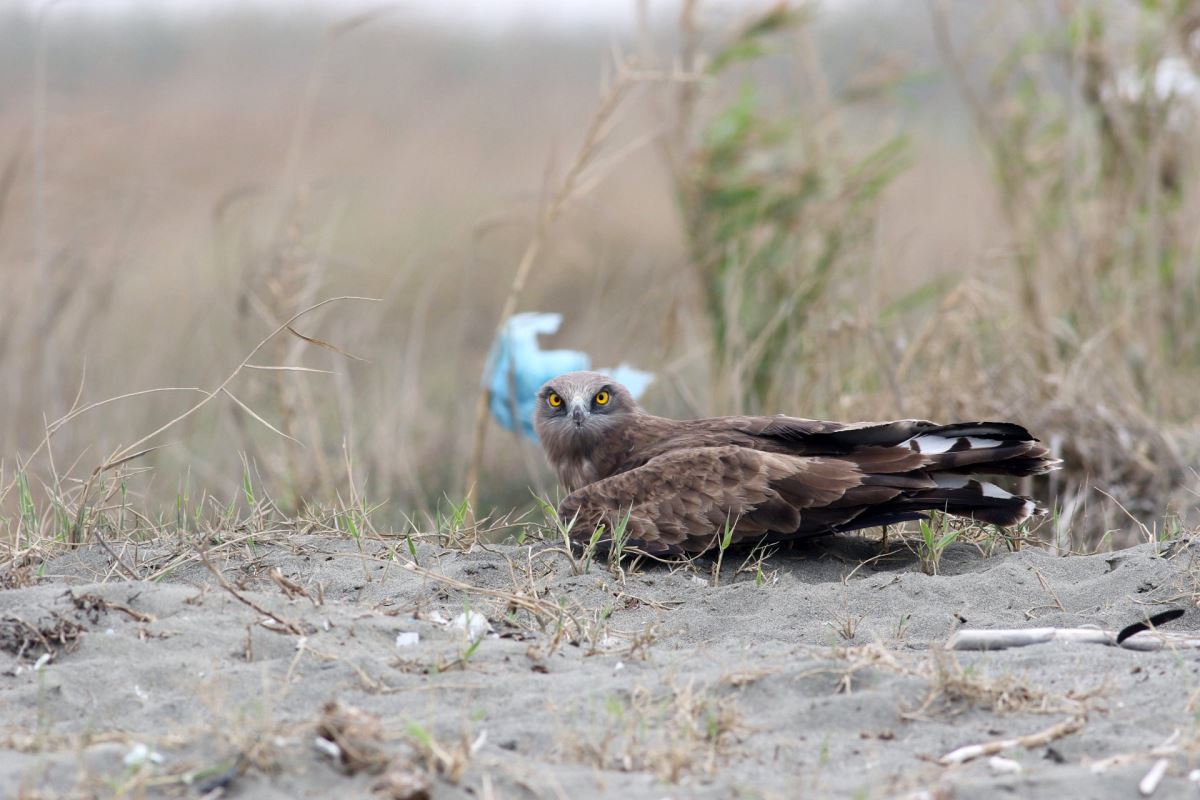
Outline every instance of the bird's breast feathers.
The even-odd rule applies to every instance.
[[[597,480],[601,477],[592,461],[584,456],[569,456],[556,461],[553,466],[560,481],[569,491],[574,491]]]

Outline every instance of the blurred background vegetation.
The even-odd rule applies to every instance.
[[[597,363],[629,362],[659,375],[645,402],[656,413],[693,416],[747,411],[831,418],[1018,419],[1054,446],[1067,468],[1029,489],[1056,510],[1038,534],[1063,549],[1118,545],[1190,524],[1198,504],[1196,391],[1200,386],[1200,175],[1200,1],[1012,2],[634,3],[603,26],[530,16],[504,26],[396,8],[227,6],[181,14],[150,5],[103,10],[71,1],[0,9],[0,523],[9,542],[59,536],[133,497],[146,516],[187,517],[208,493],[229,503],[259,484],[282,512],[350,497],[369,497],[381,527],[462,502],[483,360],[530,238],[540,241],[516,309],[562,312],[566,323],[550,344],[588,351]],[[330,370],[332,374],[244,369],[222,395],[151,442],[168,446],[88,480],[112,455],[181,413],[230,374],[260,339],[297,311],[333,295],[371,296],[381,302],[331,304],[295,323],[296,330],[358,356],[359,361],[288,335],[272,339],[253,363]],[[535,447],[497,429],[490,432],[479,473],[480,514],[532,507],[531,486],[552,486]],[[569,199],[547,224],[546,210],[589,132],[599,134]],[[97,407],[56,425],[72,408],[144,389],[165,389]]]

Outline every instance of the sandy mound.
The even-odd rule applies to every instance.
[[[994,652],[944,653],[941,644],[958,628],[1099,625],[1113,630],[1167,607],[1187,609],[1170,630],[1196,631],[1194,560],[1200,550],[1185,543],[1060,559],[1035,550],[986,556],[973,546],[952,545],[937,576],[925,576],[905,550],[875,561],[876,543],[850,537],[774,556],[758,574],[731,557],[715,587],[704,562],[691,569],[650,566],[624,576],[595,564],[585,573],[547,545],[476,547],[471,553],[418,545],[414,570],[406,541],[368,542],[297,536],[285,540],[214,546],[209,560],[227,586],[191,552],[155,544],[136,553],[137,568],[154,581],[120,581],[103,551],[87,549],[51,561],[32,585],[0,592],[0,796],[420,797],[425,785],[432,797],[864,797],[1133,797],[1160,750],[1169,758],[1159,797],[1190,791],[1200,652],[1139,652],[1097,645],[1054,643]],[[948,768],[936,760],[958,747],[1064,726],[1079,728],[1048,743],[1004,752],[1013,763],[990,764],[986,757]]]

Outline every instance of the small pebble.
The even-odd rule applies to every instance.
[[[999,775],[1006,774],[1020,774],[1023,770],[1021,764],[1015,760],[999,756],[994,756],[988,759],[988,764],[993,774]]]
[[[130,749],[123,758],[123,763],[128,767],[135,767],[140,766],[148,762],[156,764],[161,764],[164,760],[162,755],[156,751],[152,751],[145,743],[137,742]]]
[[[452,624],[453,627],[466,633],[468,639],[473,642],[481,638],[492,630],[492,626],[485,616],[472,610],[467,610],[455,618]]]

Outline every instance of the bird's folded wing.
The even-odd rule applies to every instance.
[[[933,422],[913,419],[882,422],[841,423],[803,419],[783,416],[767,417],[738,417],[734,426],[737,430],[793,448],[800,452],[823,453],[844,453],[860,447],[881,446],[894,446],[923,432],[940,427]]]
[[[769,533],[790,533],[799,530],[803,510],[837,506],[848,495],[866,492],[890,498],[899,493],[899,487],[864,485],[864,475],[857,465],[846,460],[800,457],[731,446],[684,448],[651,459],[642,466],[593,483],[570,494],[558,509],[563,522],[572,524],[572,538],[586,543],[600,526],[605,526],[599,544],[610,546],[616,531],[623,545],[655,554],[699,553],[712,547],[731,525],[733,542],[752,540]]]

